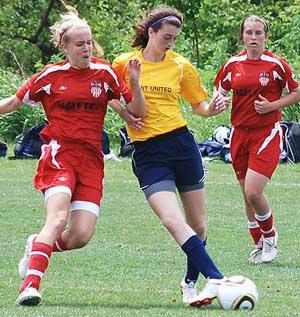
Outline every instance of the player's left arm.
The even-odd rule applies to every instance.
[[[1,100],[0,101],[0,113],[3,114],[12,112],[16,110],[22,105],[22,101],[15,95],[8,97]]]
[[[219,92],[215,91],[214,95],[210,102],[209,103],[206,99],[197,104],[192,104],[192,106],[193,112],[201,116],[205,117],[214,116],[219,114],[228,108],[230,100],[230,98],[225,96]]]
[[[140,128],[144,125],[142,121],[142,118],[138,118],[131,114],[127,108],[123,106],[122,105],[118,100],[115,99],[110,101],[109,100],[108,105],[116,112],[117,112],[122,119],[127,122],[128,125],[135,129],[139,129]]]
[[[261,95],[258,96],[258,100],[255,100],[254,105],[255,109],[259,114],[263,114],[271,112],[275,110],[280,110],[291,105],[299,102],[300,100],[300,88],[299,86],[294,89],[289,92],[289,93],[274,101],[269,101],[268,99]]]
[[[137,58],[132,58],[134,59],[129,60],[128,66],[128,70],[130,86],[133,95],[132,100],[131,102],[127,104],[127,108],[131,114],[132,113],[135,117],[145,118],[147,112],[146,109],[146,102],[140,84],[141,65],[141,61]]]

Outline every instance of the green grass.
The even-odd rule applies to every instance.
[[[299,230],[300,224],[299,209],[300,165],[280,165],[266,191],[275,211],[277,226],[280,236],[279,245],[280,255],[272,264],[254,266],[247,263],[247,259],[252,247],[248,234],[241,196],[230,166],[219,161],[208,162],[207,193],[208,220],[209,232],[208,251],[225,275],[242,274],[254,280],[260,292],[260,298],[257,307],[251,312],[231,312],[223,311],[217,302],[204,309],[192,309],[182,304],[178,288],[179,283],[185,271],[185,256],[149,209],[131,171],[130,161],[126,159],[122,163],[106,162],[105,189],[101,211],[96,233],[88,246],[83,249],[54,255],[42,285],[43,305],[34,308],[26,307],[16,307],[14,303],[20,283],[17,273],[17,264],[23,252],[23,246],[28,234],[39,231],[44,221],[43,201],[40,193],[33,189],[31,179],[35,169],[36,161],[24,160],[12,161],[0,158],[0,246],[1,250],[0,265],[0,317],[25,316],[186,316],[300,316],[299,308],[300,286]],[[204,281],[202,277],[198,286],[203,287]]]

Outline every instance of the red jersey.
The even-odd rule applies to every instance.
[[[230,58],[220,69],[215,79],[214,84],[217,90],[223,94],[225,94],[231,90],[233,91],[231,117],[231,123],[235,126],[251,128],[257,128],[272,125],[276,122],[281,120],[281,111],[277,110],[266,114],[260,114],[255,111],[254,105],[254,101],[259,99],[258,96],[259,94],[266,98],[270,101],[274,101],[280,98],[284,89],[288,92],[298,87],[298,82],[294,80],[291,68],[283,58],[279,57],[267,50],[264,51],[259,60],[252,60],[248,59],[246,49],[243,52]]]
[[[47,144],[52,138],[62,142],[80,143],[91,146],[99,153],[101,149],[102,129],[107,107],[107,102],[112,99],[118,99],[123,104],[130,102],[132,98],[132,93],[125,85],[124,81],[115,73],[110,64],[101,59],[93,57],[88,68],[79,70],[74,68],[66,61],[46,66],[40,73],[36,74],[30,79],[17,91],[16,96],[25,103],[34,104],[39,102],[43,105],[49,124],[42,132],[41,135]]]

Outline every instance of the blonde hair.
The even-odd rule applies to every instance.
[[[62,43],[68,43],[70,39],[68,34],[70,29],[75,28],[88,28],[91,32],[91,28],[85,19],[79,17],[78,11],[73,7],[68,5],[62,0],[61,1],[62,3],[69,12],[59,15],[61,19],[54,24],[50,29],[52,36],[51,40],[55,46],[61,48]],[[102,47],[98,43],[93,40],[93,44],[95,49],[99,56],[102,56],[104,53]]]

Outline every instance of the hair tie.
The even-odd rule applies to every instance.
[[[169,19],[173,19],[177,20],[181,25],[182,23],[178,17],[174,16],[166,16],[164,17],[163,17],[157,20],[148,27],[151,28],[149,27],[153,28],[153,26],[158,24],[164,21]]]

